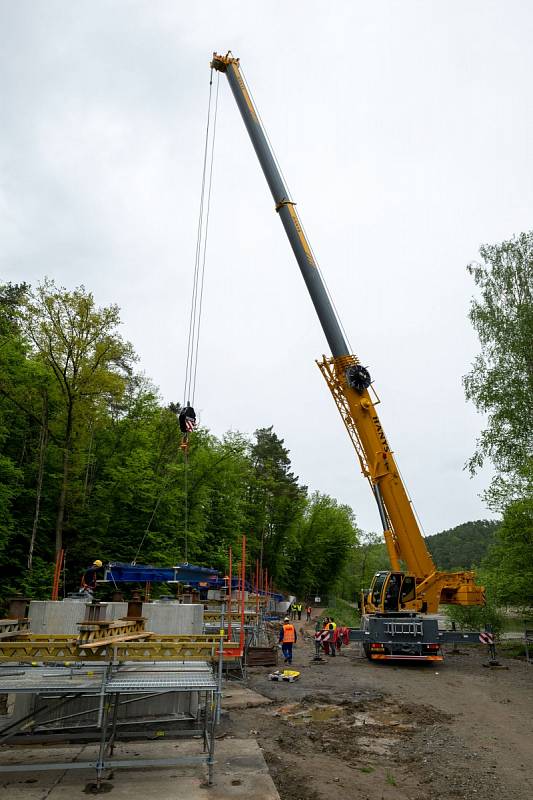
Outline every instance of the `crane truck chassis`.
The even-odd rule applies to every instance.
[[[310,244],[275,159],[237,58],[229,52],[225,55],[213,54],[211,69],[225,74],[273,197],[276,211],[280,218],[295,256],[332,354],[317,362],[329,388],[357,455],[363,476],[367,479],[376,502],[392,571],[377,572],[368,591],[363,593],[360,602],[362,616],[361,629],[351,629],[350,638],[362,642],[365,653],[372,660],[403,659],[433,661],[443,660],[441,644],[445,642],[479,642],[479,632],[439,631],[436,615],[440,604],[479,605],[484,604],[484,589],[476,584],[474,573],[469,571],[451,573],[437,570],[429,552],[376,410],[379,401],[369,372],[349,350],[344,333],[325,287]]]
[[[439,630],[438,618],[409,612],[390,612],[383,614],[379,613],[363,614],[360,629],[350,629],[349,640],[360,642],[367,658],[372,661],[416,661],[437,662],[444,660],[442,644],[479,644],[479,631]]]

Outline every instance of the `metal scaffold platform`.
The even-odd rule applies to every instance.
[[[209,786],[213,781],[214,753],[215,740],[214,736],[217,683],[210,665],[206,662],[185,661],[178,664],[79,664],[67,666],[44,666],[26,667],[14,664],[0,668],[0,694],[27,694],[38,696],[43,705],[0,730],[0,744],[7,742],[20,731],[34,728],[38,723],[38,718],[46,713],[55,713],[71,701],[81,697],[94,697],[97,701],[93,710],[96,714],[95,726],[100,732],[97,758],[86,761],[0,764],[0,773],[50,770],[95,769],[97,789],[100,785],[105,771],[114,768],[163,767],[206,763]],[[122,695],[152,697],[169,693],[199,693],[198,711],[193,726],[181,731],[181,735],[200,737],[204,749],[197,755],[177,756],[172,758],[127,760],[112,758],[117,732],[118,713]],[[55,716],[55,723],[62,718]],[[70,714],[65,719],[77,716]]]
[[[17,763],[18,751],[4,751],[0,756],[0,774],[46,770],[95,769],[97,790],[106,772],[112,768],[163,767],[206,764],[208,784],[213,784],[214,754],[214,731],[221,718],[223,676],[245,677],[247,652],[264,637],[266,598],[259,593],[259,566],[256,561],[255,595],[246,598],[246,540],[243,536],[238,578],[233,579],[231,548],[229,576],[223,580],[216,597],[201,603],[146,602],[135,589],[126,604],[123,600],[80,602],[77,597],[59,601],[29,601],[22,597],[16,608],[9,608],[10,617],[0,621],[0,692],[6,712],[1,714],[0,744],[36,744],[80,741],[93,743],[85,761],[54,755],[47,763]],[[144,738],[154,731],[159,735],[163,725],[171,736],[196,738],[204,747],[168,758],[118,758],[113,756],[118,731],[127,738]]]

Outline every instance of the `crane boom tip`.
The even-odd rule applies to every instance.
[[[211,68],[221,72],[225,72],[229,64],[233,63],[234,64],[239,65],[239,59],[234,57],[229,50],[226,55],[220,55],[213,51],[213,56],[212,60],[210,64]]]

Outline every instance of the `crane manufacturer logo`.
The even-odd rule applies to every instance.
[[[376,414],[372,418],[375,425],[376,431],[380,440],[383,445],[383,450],[388,453],[390,450],[386,437],[383,430],[378,418]]]
[[[255,122],[258,123],[256,112],[250,96],[243,79],[237,67],[233,64],[236,77],[243,96],[250,112]]]
[[[308,243],[295,210],[293,204],[288,204],[288,209],[306,256],[309,265],[316,268],[316,265]]]

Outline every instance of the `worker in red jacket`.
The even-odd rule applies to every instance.
[[[285,663],[290,665],[292,664],[293,650],[293,646],[297,639],[297,635],[295,626],[290,621],[289,617],[285,617],[283,624],[280,629],[279,637],[279,641],[281,644]]]
[[[337,653],[340,654],[341,649],[342,645],[348,645],[349,641],[349,629],[344,626],[340,627],[337,627],[336,633],[337,635],[336,641],[336,645]]]

